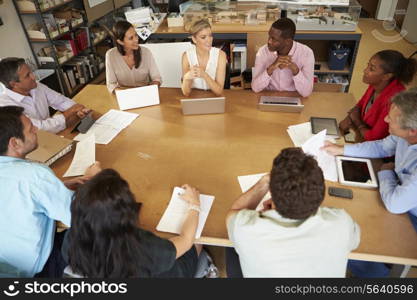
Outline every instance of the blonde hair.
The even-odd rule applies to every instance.
[[[201,19],[192,24],[192,25],[190,28],[189,33],[193,36],[194,36],[199,32],[204,29],[209,28],[211,29],[211,26],[208,20],[206,19]]]

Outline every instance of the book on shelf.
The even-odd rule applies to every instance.
[[[82,61],[77,57],[73,58],[70,63],[69,61],[66,65],[68,66],[72,66],[75,74],[75,76],[78,80],[80,85],[81,84],[85,84],[87,80],[86,77],[86,73],[85,75],[83,64],[84,66],[84,62]]]
[[[63,69],[64,71],[67,75],[69,80],[70,86],[73,89],[78,85],[76,79],[73,68],[71,67],[64,67]]]
[[[71,92],[73,91],[69,82],[68,74],[64,71],[63,73],[62,71],[63,80],[64,78],[64,83],[67,89],[69,94],[73,93]]]

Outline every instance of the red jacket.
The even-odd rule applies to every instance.
[[[385,116],[387,116],[389,112],[390,106],[390,99],[398,93],[406,89],[405,88],[404,85],[395,79],[383,90],[374,102],[370,109],[365,114],[365,109],[367,104],[375,90],[372,86],[369,86],[367,90],[360,100],[357,105],[361,111],[361,116],[363,121],[371,129],[365,133],[365,140],[369,141],[382,139],[389,135],[388,128],[388,124],[384,120]]]

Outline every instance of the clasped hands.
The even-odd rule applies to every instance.
[[[299,73],[299,69],[297,65],[292,61],[292,56],[288,55],[283,56],[278,54],[278,57],[270,67],[272,72],[276,69],[285,69],[287,68],[291,70],[294,76],[298,74]]]
[[[196,65],[192,67],[191,67],[189,71],[184,75],[184,79],[191,80],[197,78],[204,78],[206,74],[205,70],[202,70],[204,69]]]

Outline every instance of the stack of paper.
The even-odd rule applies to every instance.
[[[159,223],[156,228],[158,231],[174,233],[180,234],[183,224],[188,214],[188,208],[189,204],[185,201],[180,198],[180,195],[184,193],[183,188],[175,187],[170,201],[167,208],[164,213]],[[195,238],[200,238],[201,234],[210,210],[215,197],[211,195],[206,195],[200,194],[200,207],[201,211],[199,215],[199,220],[197,229]]]
[[[127,112],[120,111],[112,109],[98,119],[91,127],[86,134],[79,134],[73,139],[77,141],[81,141],[86,138],[89,134],[93,134],[95,137],[95,143],[100,144],[108,144],[115,137],[125,128],[137,118],[139,114]]]
[[[239,184],[243,193],[247,191],[259,181],[266,173],[262,173],[258,174],[255,174],[242,176],[238,176],[238,178]],[[271,195],[269,191],[263,198],[258,205],[255,210],[259,211],[263,210],[263,202],[267,200],[271,199]]]
[[[307,154],[314,156],[323,172],[324,178],[327,180],[336,182],[338,179],[336,161],[335,157],[329,154],[326,151],[319,149],[324,146],[324,142],[326,139],[326,130],[323,130],[306,141],[302,146],[303,151]]]
[[[71,164],[69,168],[63,176],[64,177],[77,176],[84,175],[88,167],[95,163],[95,138],[94,134],[91,134],[77,144],[75,153]]]

